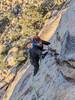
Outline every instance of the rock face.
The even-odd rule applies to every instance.
[[[22,66],[22,67],[17,73],[15,78],[9,86],[5,94],[1,100],[75,100],[75,77],[74,79],[75,74],[75,70],[72,66],[65,63],[62,63],[58,64],[56,60],[56,56],[55,56],[53,51],[49,51],[46,57],[42,60],[41,61],[40,65],[40,69],[36,76],[34,78],[33,75],[33,68],[29,63],[29,61],[27,61],[25,65]],[[61,48],[61,43],[64,35],[67,30],[70,32],[70,35],[74,36],[75,28],[74,29],[75,25],[75,0],[72,0],[67,10],[63,16],[57,30],[52,38],[50,39],[51,45],[50,45],[52,49],[56,49],[56,52],[60,54]],[[12,72],[13,74],[13,71]]]

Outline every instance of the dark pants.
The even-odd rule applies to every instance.
[[[40,49],[36,48],[32,48],[29,50],[30,56],[30,61],[31,63],[34,67],[34,77],[36,75],[39,69],[39,60],[42,54],[42,51]]]

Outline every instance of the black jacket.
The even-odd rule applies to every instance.
[[[51,43],[43,40],[41,40],[42,44],[42,46],[40,47],[37,46],[37,48],[43,51],[43,45],[49,45]]]

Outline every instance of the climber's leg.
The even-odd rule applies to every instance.
[[[36,49],[31,49],[30,52],[30,62],[34,67],[34,77],[36,75],[39,69],[39,62],[42,52],[40,50]]]
[[[39,64],[37,62],[34,66],[34,77],[36,75],[39,69]]]

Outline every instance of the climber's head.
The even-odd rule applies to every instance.
[[[38,36],[33,36],[33,41],[36,40],[36,41],[40,41],[40,37]]]
[[[37,47],[42,48],[43,44],[42,46],[42,42],[39,36],[34,36],[33,39],[32,43],[32,47]]]

